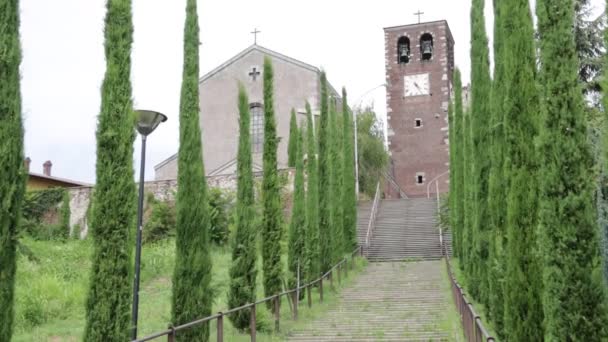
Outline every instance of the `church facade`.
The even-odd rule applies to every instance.
[[[254,44],[199,79],[200,113],[200,125],[202,133],[204,163],[206,175],[211,176],[235,173],[239,132],[237,98],[239,81],[244,85],[249,95],[251,118],[251,137],[254,171],[262,171],[263,134],[264,129],[263,78],[263,57],[267,56],[272,60],[274,75],[274,97],[275,117],[279,142],[277,154],[279,168],[287,168],[287,150],[291,110],[295,108],[298,125],[306,120],[305,102],[309,102],[313,110],[313,116],[319,115],[320,99],[320,70],[316,67]],[[177,179],[177,153],[155,166],[155,180]],[[330,96],[336,99],[340,96],[330,84],[329,88]]]
[[[403,193],[411,197],[427,196],[427,192],[436,193],[437,185],[440,193],[448,191],[449,187],[448,106],[452,91],[452,75],[454,68],[454,41],[447,20],[384,28],[387,93],[388,146],[391,158],[390,173]],[[401,192],[392,187],[387,187],[387,197],[399,197]]]

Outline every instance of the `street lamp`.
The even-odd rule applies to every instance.
[[[158,112],[146,110],[136,110],[136,129],[141,136],[142,141],[141,152],[140,172],[139,191],[137,219],[136,253],[135,260],[135,273],[133,291],[132,320],[133,329],[132,334],[132,340],[137,340],[138,311],[140,276],[141,244],[142,246],[142,222],[143,210],[144,188],[145,161],[146,143],[147,136],[153,132],[157,128],[159,124],[168,120],[165,115]]]

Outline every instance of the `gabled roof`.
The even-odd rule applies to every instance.
[[[295,65],[308,70],[318,73],[320,73],[320,69],[314,66],[295,59],[266,48],[256,44],[250,46],[203,76],[199,80],[199,84],[204,82],[208,79],[235,62],[253,51],[257,51],[261,53],[275,58]]]
[[[32,178],[36,178],[53,181],[58,183],[62,183],[68,187],[76,187],[89,186],[93,186],[93,184],[77,181],[72,180],[58,177],[49,176],[42,174],[31,172],[29,172],[29,177]]]

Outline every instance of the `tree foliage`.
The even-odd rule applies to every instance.
[[[178,187],[176,199],[177,224],[176,247],[176,258],[173,279],[172,314],[174,325],[183,324],[211,314],[213,299],[211,284],[211,270],[212,266],[209,248],[209,231],[210,221],[207,194],[207,188],[202,157],[202,145],[199,118],[199,98],[198,87],[199,65],[199,29],[196,0],[187,0],[184,34],[184,58],[180,104],[180,143],[178,155]],[[176,335],[179,341],[207,341],[209,337],[209,323],[197,325]]]
[[[289,227],[288,260],[288,265],[290,273],[290,278],[292,285],[296,285],[295,280],[299,278],[303,270],[303,266],[305,261],[305,255],[306,209],[306,198],[304,180],[303,147],[302,133],[298,129],[293,137],[297,139],[296,164],[296,171],[294,183],[294,199],[290,225]]]
[[[342,139],[339,129],[336,104],[336,99],[332,97],[329,111],[330,115],[329,131],[330,151],[330,186],[332,199],[330,203],[331,207],[331,235],[332,265],[336,263],[343,256],[344,244],[342,212],[342,207],[340,202],[342,190],[342,155],[341,151]]]
[[[608,338],[605,288],[602,280],[599,247],[599,241],[594,200],[594,160],[587,138],[587,129],[583,100],[578,84],[577,61],[574,34],[572,29],[574,14],[573,0],[538,0],[537,5],[538,26],[540,35],[541,81],[543,94],[540,145],[540,155],[542,159],[540,198],[540,219],[544,283],[543,299],[545,331],[544,339],[548,341],[568,340],[577,341],[600,341]],[[567,178],[562,174],[566,169],[568,173]]]
[[[306,199],[307,203],[306,208],[307,224],[305,244],[305,251],[306,261],[305,265],[307,278],[310,281],[315,280],[316,277],[320,275],[319,224],[319,207],[317,155],[317,142],[315,138],[315,131],[310,103],[306,102],[307,121],[306,138],[307,146],[307,190]]]
[[[455,94],[453,112],[451,119],[453,119],[453,127],[454,135],[450,142],[451,146],[453,144],[454,159],[453,172],[451,175],[451,180],[454,184],[454,192],[452,196],[454,205],[453,210],[454,219],[453,234],[453,246],[454,254],[459,257],[463,256],[462,246],[463,242],[464,218],[464,162],[463,158],[464,154],[464,117],[462,101],[462,91],[461,74],[459,69],[455,69],[453,77]]]
[[[274,110],[273,68],[270,58],[266,57],[264,61],[264,136],[263,169],[264,174],[262,188],[263,215],[262,232],[262,239],[263,245],[262,252],[263,260],[264,288],[266,296],[271,296],[281,292],[282,284],[281,246],[282,230],[282,212],[279,177],[277,171],[277,150],[278,142]]]
[[[295,109],[292,108],[291,112],[290,123],[290,128],[288,146],[288,167],[295,167],[296,165],[298,146],[298,127],[297,125]]]
[[[235,239],[232,248],[232,264],[230,270],[230,288],[228,298],[229,307],[233,308],[254,302],[256,297],[256,281],[257,275],[256,262],[257,258],[256,243],[255,211],[250,134],[250,125],[249,100],[243,85],[239,83],[239,96],[238,100],[239,116],[239,146],[237,160],[237,188],[236,211],[236,226]],[[249,326],[250,318],[250,310],[246,309],[229,316],[235,327],[240,330],[244,330]]]
[[[360,191],[364,193],[371,198],[374,198],[377,183],[381,178],[388,165],[389,157],[385,147],[384,130],[382,123],[371,107],[361,109],[359,108],[354,109],[357,126],[358,157],[359,165],[359,179]]]
[[[502,39],[503,45],[502,62],[504,69],[504,99],[503,105],[504,121],[504,177],[508,178],[506,222],[507,246],[505,255],[507,263],[505,281],[505,328],[509,341],[541,341],[543,337],[543,313],[541,299],[541,278],[533,276],[541,273],[536,236],[537,219],[538,165],[534,146],[538,126],[539,98],[536,87],[536,63],[533,24],[528,0],[504,0],[500,9],[504,27]]]
[[[347,103],[347,93],[345,87],[342,90],[342,119],[343,145],[342,188],[342,198],[340,202],[342,206],[343,222],[343,231],[345,252],[349,252],[355,249],[358,243],[357,238],[357,196],[355,186],[354,140],[354,136],[352,116]]]
[[[129,338],[131,319],[132,245],[136,214],[136,196],[133,172],[134,115],[132,109],[130,74],[132,37],[133,33],[131,1],[127,0],[107,1],[105,23],[105,44],[106,70],[102,86],[100,113],[98,117],[97,138],[96,182],[91,215],[91,233],[95,243],[86,313],[85,341],[123,341]]]
[[[23,127],[21,113],[21,100],[19,68],[21,61],[21,54],[19,38],[19,0],[8,0],[0,2],[0,44],[2,53],[0,53],[0,138],[2,142],[0,149],[0,194],[1,199],[0,206],[0,341],[10,341],[12,337],[14,313],[13,307],[16,266],[16,251],[19,220],[21,213],[21,205],[25,188],[25,170],[23,166]]]
[[[332,233],[331,210],[332,201],[331,184],[331,156],[330,115],[328,105],[328,99],[327,80],[325,72],[321,72],[321,113],[318,143],[319,147],[318,153],[319,157],[318,173],[319,215],[319,239],[320,261],[320,272],[323,273],[330,269],[332,260],[332,244],[331,237]]]

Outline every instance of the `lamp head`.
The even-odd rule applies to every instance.
[[[159,124],[166,121],[167,117],[163,114],[155,111],[145,110],[135,110],[137,120],[136,123],[136,128],[139,133],[143,136],[147,136],[155,130]]]

